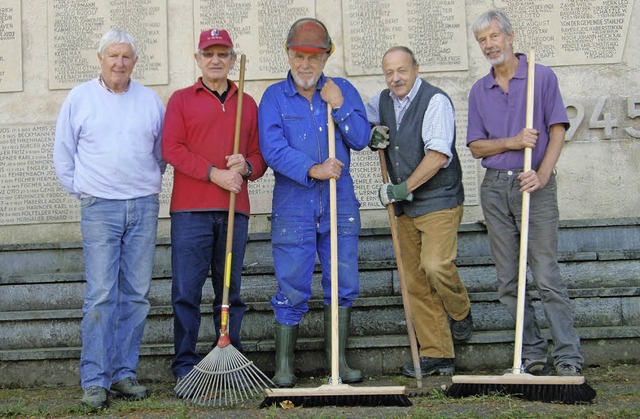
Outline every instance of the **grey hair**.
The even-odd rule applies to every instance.
[[[475,36],[477,37],[478,32],[488,28],[493,20],[497,21],[502,32],[509,36],[513,35],[513,28],[509,19],[506,15],[504,11],[496,9],[497,10],[490,10],[486,12],[479,16],[473,25],[472,30]]]
[[[399,51],[407,53],[411,58],[413,67],[417,67],[418,63],[415,57],[415,55],[411,49],[405,46],[394,46],[390,48],[384,53],[384,54],[382,58],[383,62],[387,54],[391,52]]]
[[[107,49],[112,46],[118,44],[129,44],[133,51],[134,57],[137,58],[137,50],[133,36],[127,32],[121,29],[117,28],[112,28],[105,33],[102,37],[99,44],[98,49],[98,54],[103,57]]]

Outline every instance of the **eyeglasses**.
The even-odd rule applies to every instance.
[[[232,54],[229,52],[211,52],[207,51],[205,52],[201,52],[199,55],[206,60],[210,60],[216,56],[220,59],[223,60],[228,59]]]
[[[304,55],[297,53],[293,53],[295,54],[290,54],[290,58],[295,65],[299,65],[303,64],[306,59],[311,66],[317,66],[321,64],[324,60],[326,54],[323,53],[310,55]]]

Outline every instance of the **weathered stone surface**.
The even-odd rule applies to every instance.
[[[85,286],[77,262],[81,256],[80,244],[64,245],[6,246],[0,249],[0,261],[11,261],[13,273],[0,279],[0,385],[16,383],[30,384],[37,382],[76,384],[79,357],[81,308]],[[631,362],[639,359],[640,321],[640,260],[637,253],[640,224],[635,219],[613,225],[604,219],[568,223],[561,228],[561,237],[572,238],[561,243],[560,265],[574,309],[575,320],[588,363]],[[349,350],[350,361],[367,374],[393,373],[410,358],[405,320],[397,272],[388,229],[372,229],[364,232],[361,238],[361,296],[354,305]],[[511,365],[514,322],[504,306],[497,301],[495,270],[491,264],[484,228],[480,225],[461,226],[460,239],[459,270],[470,294],[476,331],[469,342],[456,348],[456,363],[461,371]],[[273,315],[270,299],[276,287],[268,240],[265,235],[253,235],[250,239],[251,256],[245,260],[243,294],[248,306],[242,332],[246,355],[266,371],[273,371]],[[141,350],[140,375],[148,379],[171,379],[169,367],[172,352],[172,311],[170,303],[170,245],[162,240],[158,245],[155,272],[150,294],[151,308]],[[296,365],[303,374],[323,374],[323,307],[319,272],[313,278],[313,298],[301,326]],[[208,282],[203,295],[199,350],[205,355],[215,339],[212,317],[212,288]],[[531,278],[529,284],[543,332],[548,335],[546,318]],[[32,374],[28,368],[37,368],[50,374]],[[615,230],[615,234],[603,233],[608,228]]]

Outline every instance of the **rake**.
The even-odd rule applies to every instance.
[[[239,351],[231,344],[228,332],[229,308],[229,288],[230,284],[234,222],[236,194],[231,191],[230,196],[226,242],[226,252],[220,335],[216,347],[191,370],[175,387],[176,394],[183,399],[190,401],[196,404],[214,406],[226,406],[235,404],[243,400],[251,399],[262,395],[264,390],[275,386],[273,382]],[[233,154],[238,154],[241,125],[245,64],[245,55],[241,53],[240,72],[235,129]]]

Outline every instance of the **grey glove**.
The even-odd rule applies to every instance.
[[[401,184],[395,185],[391,183],[382,184],[379,190],[379,199],[383,206],[387,206],[388,204],[404,200],[411,202],[413,199],[413,194],[408,192],[408,188],[406,182],[402,182]]]
[[[369,146],[372,150],[385,149],[389,144],[389,128],[385,126],[381,125],[376,125],[371,129],[370,136]]]

